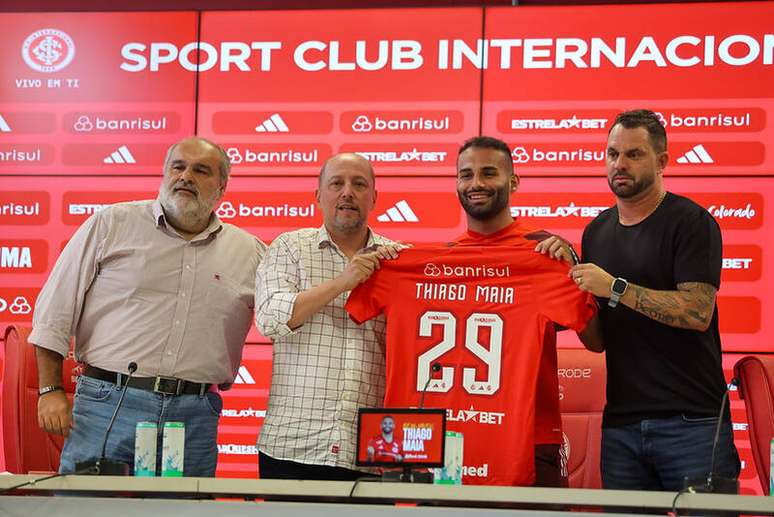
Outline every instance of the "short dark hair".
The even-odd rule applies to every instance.
[[[501,140],[493,137],[481,135],[470,138],[464,142],[458,151],[458,158],[465,151],[470,148],[477,148],[492,149],[503,152],[508,158],[508,162],[510,165],[510,171],[513,172],[512,152],[508,144]]]
[[[665,129],[658,115],[651,110],[641,109],[622,112],[618,114],[608,133],[618,124],[627,129],[632,129],[641,127],[645,128],[648,133],[651,144],[655,151],[660,153],[666,151],[667,147],[667,137]]]

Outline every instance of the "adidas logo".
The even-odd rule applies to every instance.
[[[701,143],[695,146],[681,157],[677,158],[676,162],[680,164],[709,164],[714,163],[713,159]]]
[[[387,209],[385,213],[378,216],[376,221],[383,222],[407,222],[414,223],[420,221],[414,212],[405,200],[400,200],[392,207]]]
[[[289,128],[279,114],[275,113],[267,119],[255,127],[255,132],[280,132],[285,133],[289,132]]]
[[[11,128],[3,117],[4,116],[0,115],[0,132],[11,132]]]
[[[242,365],[239,367],[238,372],[234,380],[234,384],[256,384],[256,382],[246,367]]]
[[[127,146],[123,145],[102,161],[107,164],[133,164],[137,162],[129,150]]]

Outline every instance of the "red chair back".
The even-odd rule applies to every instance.
[[[762,485],[763,492],[768,495],[770,491],[770,453],[771,441],[774,436],[774,356],[747,356],[738,361],[734,367],[735,375],[740,380],[739,391],[740,397],[744,399],[748,421],[748,427],[754,462]]]
[[[606,369],[604,355],[590,352],[584,349],[558,349],[558,373],[560,396],[560,408],[565,441],[564,445],[568,458],[569,484],[570,488],[601,488],[600,462],[602,413],[605,404]]]
[[[30,328],[11,325],[6,328],[4,333],[5,355],[2,396],[3,442],[7,471],[19,474],[31,472],[54,472],[58,470],[60,455],[63,443],[62,437],[46,433],[39,428],[37,418],[38,380],[34,346],[27,343]],[[71,356],[64,360],[63,369],[66,373],[64,380],[64,388],[71,402],[75,389],[75,380],[79,372],[77,364]]]

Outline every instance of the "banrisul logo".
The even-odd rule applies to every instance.
[[[66,33],[60,30],[52,28],[45,28],[37,31],[29,35],[23,42],[21,53],[26,64],[31,68],[39,72],[50,73],[58,72],[68,66],[75,56],[75,45],[73,39]]]
[[[434,277],[461,278],[482,278],[505,277],[511,276],[510,267],[507,265],[498,266],[480,265],[454,265],[427,263],[424,269],[425,276]]]

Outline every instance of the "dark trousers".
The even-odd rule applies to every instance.
[[[717,422],[716,417],[696,418],[679,415],[671,418],[649,419],[623,426],[603,428],[602,439],[601,466],[603,486],[608,489],[677,491],[683,488],[685,478],[706,478],[711,469],[713,441]],[[740,470],[740,461],[734,444],[731,423],[726,421],[721,427],[714,468],[715,475],[734,479],[738,477]]]
[[[340,467],[334,467],[322,465],[306,464],[285,460],[276,459],[259,451],[259,475],[261,479],[289,479],[312,480],[353,481],[365,477],[375,477],[374,475],[363,472],[356,471]]]
[[[568,488],[567,465],[567,460],[561,444],[535,444],[535,470],[536,478],[533,486],[540,487]]]

